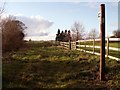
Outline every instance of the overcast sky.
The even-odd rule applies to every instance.
[[[91,2],[82,2],[84,1],[76,2],[71,0],[67,0],[67,2],[44,2],[32,1],[34,0],[27,2],[16,2],[13,0],[15,2],[6,2],[5,11],[5,12],[4,16],[11,15],[15,16],[17,20],[18,19],[20,20],[24,23],[25,23],[28,28],[25,31],[26,35],[26,39],[32,38],[30,39],[35,40],[54,40],[57,32],[58,27],[61,30],[70,29],[72,25],[76,20],[84,25],[86,34],[92,29],[95,28],[99,33],[99,22],[98,13],[100,10],[100,2]],[[112,34],[113,30],[117,30],[118,28],[118,2],[101,2],[106,4],[106,36],[110,36]],[[80,1],[78,0],[77,0],[75,1]],[[103,0],[99,0],[101,1]]]

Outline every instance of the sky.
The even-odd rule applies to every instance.
[[[14,16],[19,20],[23,22],[28,27],[25,31],[26,36],[25,39],[30,40],[28,39],[37,40],[55,40],[56,35],[58,28],[62,31],[62,30],[64,31],[65,29],[70,30],[75,21],[80,22],[85,28],[85,32],[87,35],[89,31],[95,28],[98,32],[99,35],[100,27],[100,19],[98,18],[98,14],[100,10],[100,5],[101,3],[105,4],[106,8],[106,37],[109,36],[111,36],[113,31],[118,29],[118,2],[95,2],[92,0],[92,2],[85,2],[77,0],[75,0],[80,2],[71,1],[69,2],[68,0],[65,2],[56,2],[53,0],[52,2],[48,2],[45,0],[47,2],[41,2],[30,0],[32,1],[27,2],[23,1],[17,2],[13,0],[13,1],[6,2],[5,7],[5,12],[3,15],[3,17],[10,16],[8,15]]]

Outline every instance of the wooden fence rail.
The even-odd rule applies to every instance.
[[[98,40],[94,39],[96,40],[81,40],[74,42],[60,42],[60,45],[64,47],[63,48],[71,50],[78,50],[89,53],[99,55],[101,54],[97,52],[95,52],[95,49],[99,49],[101,47],[97,45],[96,47],[95,42],[96,41],[100,41],[97,39]],[[105,56],[109,58],[114,59],[118,61],[120,61],[120,58],[111,56],[109,55],[110,51],[111,50],[117,53],[120,52],[120,48],[118,47],[119,48],[111,47],[110,47],[109,43],[112,42],[118,42],[119,43],[120,42],[120,38],[113,39],[109,38],[106,39],[107,45],[105,47],[106,51],[106,55]],[[87,45],[86,41],[87,43],[88,41],[92,41],[94,43],[91,45]],[[88,50],[85,50],[88,48],[92,48],[93,50],[92,51]],[[80,44],[80,42],[84,43],[84,45],[82,44]]]

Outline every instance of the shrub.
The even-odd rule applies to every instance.
[[[2,35],[2,48],[3,52],[16,50],[20,48],[23,44],[23,39],[25,35],[23,32],[25,28],[26,30],[26,28],[25,24],[20,21],[15,19],[8,18],[1,21],[2,25],[1,23]]]

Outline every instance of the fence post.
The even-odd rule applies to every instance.
[[[107,39],[107,58],[109,54],[109,36]]]
[[[101,4],[100,7],[101,16],[100,19],[100,39],[101,37],[100,42],[100,80],[104,80],[105,78],[105,4]]]
[[[80,44],[81,46],[81,41],[78,42],[78,43],[80,51],[81,51],[81,47]]]
[[[77,49],[76,46],[76,40],[75,43],[75,51]]]
[[[78,47],[78,45],[77,47],[78,43],[76,40],[76,50]]]
[[[69,40],[69,50],[71,50],[71,40]]]
[[[60,45],[60,41],[57,41],[58,45]]]
[[[95,51],[95,39],[93,37],[93,55]]]
[[[59,41],[61,46],[62,46],[62,50],[63,48],[63,42]]]
[[[63,50],[65,48],[64,43],[63,41]]]
[[[84,42],[85,48],[85,53],[86,51],[86,39]]]

